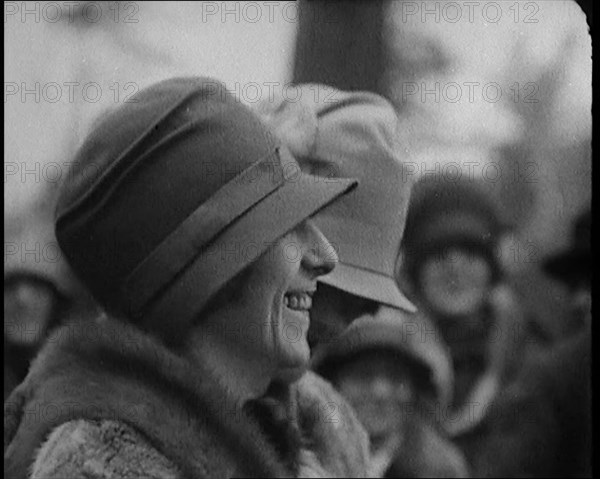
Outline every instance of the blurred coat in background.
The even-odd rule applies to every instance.
[[[531,357],[515,379],[498,396],[490,406],[490,416],[485,433],[472,435],[469,447],[474,474],[484,477],[592,477],[591,354],[591,334],[582,332],[557,345],[550,350]]]
[[[494,432],[478,439],[475,446],[478,451],[474,468],[479,475],[490,477],[591,477],[592,430],[591,401],[591,257],[590,239],[591,213],[588,209],[578,216],[572,229],[572,240],[570,246],[544,259],[543,269],[551,277],[563,283],[569,291],[570,326],[564,328],[571,333],[551,348],[539,352],[531,357],[514,380],[493,402],[494,419],[490,424]]]

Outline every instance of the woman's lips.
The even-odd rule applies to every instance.
[[[312,293],[308,292],[292,292],[284,294],[284,305],[292,310],[301,311],[309,311],[312,306]]]

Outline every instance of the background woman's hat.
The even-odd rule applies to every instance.
[[[56,236],[70,263],[98,299],[110,309],[141,320],[150,328],[160,330],[165,339],[176,339],[220,288],[260,255],[276,240],[356,184],[351,178],[328,182],[302,174],[296,161],[264,123],[230,94],[222,83],[211,78],[171,78],[148,87],[99,121],[77,153],[72,171],[62,189],[57,209]]]
[[[344,92],[324,85],[303,84],[297,85],[299,101],[285,102],[272,109],[264,108],[264,113],[300,162],[302,169],[335,182],[337,178],[356,177],[361,185],[356,192],[324,209],[315,217],[315,221],[337,250],[340,261],[334,271],[318,280],[349,293],[414,313],[416,309],[399,288],[395,279],[396,263],[401,242],[412,181],[412,173],[406,170],[403,161],[409,155],[398,144],[397,117],[392,105],[381,96],[367,92]]]
[[[453,373],[450,357],[442,337],[431,322],[423,314],[408,314],[395,308],[384,307],[379,309],[375,315],[366,315],[356,319],[334,342],[322,343],[315,351],[310,365],[313,369],[328,379],[335,374],[335,369],[352,357],[368,351],[395,351],[401,356],[416,363],[419,367],[412,368],[415,375],[423,366],[427,372],[427,383],[442,407],[449,403],[453,389]]]
[[[485,185],[479,180],[447,178],[442,175],[430,175],[422,178],[414,185],[409,205],[403,244],[403,255],[404,267],[409,277],[416,281],[419,266],[430,253],[443,253],[445,248],[460,246],[479,251],[487,258],[494,271],[494,277],[498,277],[499,271],[496,247],[501,234],[510,228],[500,214],[492,196],[485,189]]]

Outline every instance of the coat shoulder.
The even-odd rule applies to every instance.
[[[161,454],[141,435],[125,423],[109,420],[94,421],[86,420],[73,420],[55,428],[37,451],[32,468],[31,479],[54,477],[84,477],[92,479],[104,479],[116,477],[129,478],[144,477],[148,478],[177,479],[181,477],[180,471],[174,464]]]

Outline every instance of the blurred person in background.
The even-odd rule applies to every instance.
[[[291,179],[286,171],[299,169],[298,164],[269,128],[227,91],[224,84],[211,79],[191,77],[165,80],[144,89],[98,121],[77,153],[74,170],[62,186],[57,208],[56,237],[70,264],[105,310],[86,315],[57,331],[56,341],[45,343],[24,381],[5,402],[4,473],[13,479],[59,477],[109,478],[114,477],[198,478],[203,477],[365,477],[368,458],[368,437],[349,406],[327,382],[308,370],[310,352],[306,336],[310,321],[309,312],[317,278],[334,269],[337,259],[325,237],[310,219],[314,213],[355,187],[356,180],[340,179],[328,184],[304,173]],[[322,420],[321,416],[331,402],[337,404],[337,424]],[[253,245],[252,254],[230,254],[235,245]],[[92,162],[101,174],[93,179],[83,173]],[[291,262],[284,253],[291,244],[299,255]]]
[[[46,340],[55,341],[53,334],[59,326],[69,324],[73,319],[82,314],[91,314],[98,310],[98,306],[88,292],[80,284],[73,287],[75,279],[55,278],[41,273],[34,268],[17,270],[12,269],[5,273],[4,284],[4,401],[16,387],[24,380],[34,359]]]
[[[474,469],[478,475],[490,477],[592,477],[591,456],[592,451],[591,416],[591,255],[590,241],[591,213],[588,209],[576,219],[572,235],[572,243],[568,248],[549,257],[544,261],[543,270],[552,277],[562,282],[570,291],[569,297],[572,314],[570,329],[573,333],[551,348],[537,352],[525,365],[516,378],[494,402],[494,433],[479,438]]]
[[[434,322],[449,350],[454,372],[454,387],[450,407],[446,412],[445,427],[465,453],[470,464],[477,463],[481,453],[478,443],[486,434],[494,434],[494,419],[490,414],[490,406],[498,395],[516,376],[533,349],[545,347],[546,339],[537,333],[540,329],[528,324],[531,320],[520,306],[516,295],[508,285],[499,260],[498,243],[507,227],[500,218],[496,206],[480,180],[465,178],[446,178],[441,175],[423,177],[414,187],[406,225],[401,282],[406,285],[422,314]]]
[[[9,213],[5,221],[4,300],[4,400],[25,377],[31,362],[46,339],[58,325],[68,322],[71,316],[96,307],[93,300],[79,281],[74,276],[59,248],[53,231],[54,227],[49,206],[55,202],[54,192],[50,188],[43,192],[43,207],[30,211],[21,210],[19,215]]]
[[[320,345],[313,356],[312,367],[321,375],[332,382],[353,407],[370,436],[372,455],[370,477],[468,477],[468,467],[462,453],[445,435],[438,422],[440,411],[446,407],[451,391],[451,377],[450,362],[446,352],[432,334],[433,326],[414,322],[414,315],[392,314],[390,309],[382,309],[375,315],[366,315],[356,320],[342,334],[337,341]]]
[[[544,270],[549,276],[563,284],[568,290],[569,309],[571,314],[568,331],[574,335],[582,332],[587,333],[591,327],[591,264],[592,260],[591,249],[591,211],[589,209],[579,214],[574,223],[571,235],[571,244],[568,248],[549,257],[544,263]]]
[[[398,140],[398,120],[394,109],[388,101],[378,95],[367,92],[344,92],[325,85],[297,84],[298,101],[262,105],[262,111],[299,160],[302,169],[333,183],[340,177],[357,177],[360,186],[356,192],[325,208],[315,216],[315,222],[330,239],[339,256],[339,264],[331,273],[319,279],[319,287],[313,299],[313,313],[309,337],[317,349],[335,346],[344,330],[355,321],[360,321],[362,325],[357,334],[368,331],[372,325],[376,334],[380,333],[374,318],[387,318],[383,320],[397,325],[387,332],[394,334],[406,326],[406,317],[416,310],[398,286],[395,275],[412,181],[412,177],[403,167],[409,156]],[[371,434],[373,459],[371,473],[377,476],[387,473],[426,476],[434,472],[452,477],[463,477],[466,473],[462,456],[442,439],[433,427],[406,424],[395,412],[403,398],[389,398],[390,409],[381,410],[377,418],[365,416],[363,408],[358,412]],[[383,361],[391,374],[407,374],[414,380],[429,382],[420,375],[427,368],[435,369],[436,377],[446,391],[451,390],[452,378],[448,360],[423,345],[425,357],[435,357],[433,366],[422,366],[423,359],[406,361],[387,357]],[[360,372],[374,377],[380,372],[375,362],[357,361]],[[363,395],[373,397],[377,394],[365,381]],[[410,398],[405,399],[412,405],[418,402],[415,390],[411,384]],[[385,423],[391,428],[381,436],[375,431]]]
[[[4,278],[4,400],[25,377],[31,361],[35,356],[48,332],[54,327],[61,310],[65,307],[66,297],[59,292],[53,281],[32,271],[10,271]]]

